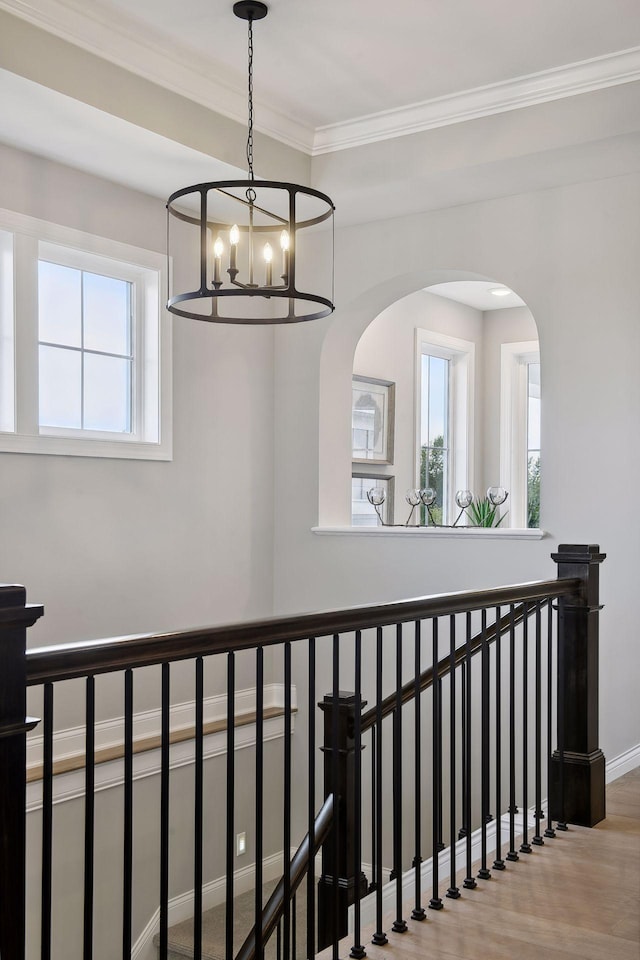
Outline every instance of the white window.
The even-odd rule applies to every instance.
[[[0,212],[0,411],[0,450],[18,452],[171,460],[171,345],[169,319],[161,305],[161,291],[166,290],[165,259],[159,254],[7,212]]]
[[[539,346],[537,340],[502,344],[501,353],[501,441],[500,483],[510,492],[511,526],[521,528],[538,528],[540,521],[540,369]]]
[[[455,491],[469,487],[473,469],[473,385],[475,345],[471,342],[423,330],[416,330],[417,376],[417,483],[420,488],[432,487],[438,496],[431,511],[438,523],[449,524],[453,519]],[[428,523],[425,507],[421,507],[420,523]]]

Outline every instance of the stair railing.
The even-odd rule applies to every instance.
[[[506,792],[511,820],[507,861],[519,858],[514,846],[516,799],[526,815],[531,775],[536,803],[534,844],[542,843],[540,803],[544,772],[549,768],[549,821],[593,824],[604,816],[604,759],[598,747],[597,699],[599,547],[561,546],[554,556],[560,579],[225,626],[26,650],[26,631],[42,614],[42,607],[27,605],[23,587],[0,587],[0,959],[25,960],[25,893],[26,735],[39,721],[27,718],[27,688],[42,687],[42,782],[40,916],[29,916],[29,934],[43,960],[60,957],[61,923],[54,894],[55,710],[58,684],[73,678],[84,681],[85,744],[81,761],[85,773],[82,915],[79,919],[85,960],[93,958],[97,912],[103,909],[96,857],[96,770],[104,758],[96,741],[96,688],[102,674],[121,675],[123,712],[122,871],[121,956],[130,960],[133,948],[135,761],[140,745],[133,734],[138,670],[153,665],[160,666],[159,798],[159,960],[168,957],[171,879],[171,759],[177,732],[171,728],[172,664],[191,660],[193,675],[193,846],[194,960],[202,958],[206,828],[205,743],[210,731],[203,710],[210,677],[225,677],[226,721],[215,728],[225,737],[224,881],[226,918],[225,957],[234,959],[235,834],[238,799],[236,752],[239,724],[250,724],[254,734],[254,928],[262,935],[246,937],[240,958],[262,957],[272,930],[281,930],[278,949],[281,960],[296,957],[294,894],[306,877],[306,941],[298,955],[315,956],[316,945],[332,944],[334,956],[354,912],[353,957],[364,957],[360,921],[369,888],[363,869],[363,855],[369,855],[376,902],[375,942],[383,944],[384,864],[392,864],[396,897],[395,933],[407,930],[403,901],[407,855],[407,801],[415,797],[412,845],[416,905],[410,917],[420,921],[426,914],[421,897],[423,853],[431,851],[433,894],[427,907],[440,909],[438,854],[446,836],[445,751],[450,751],[448,776],[451,859],[455,863],[456,831],[460,828],[466,842],[467,870],[464,886],[476,885],[470,862],[472,833],[481,824],[481,878],[488,873],[487,827],[493,777],[496,827]],[[264,903],[265,856],[272,852],[273,830],[265,826],[265,803],[282,812],[281,845],[285,864],[295,835],[307,834],[274,895]],[[284,700],[276,712],[281,728],[283,778],[275,783],[269,767],[273,748],[265,732],[274,715],[264,698],[268,682],[280,680]],[[250,717],[239,718],[235,708],[239,657],[254,660],[255,708]],[[321,702],[324,742],[316,728],[317,688],[329,679],[332,688]],[[364,787],[363,737],[370,737],[371,797]],[[315,765],[322,741],[325,803],[318,823],[321,787]],[[321,876],[316,891],[315,849],[324,835]],[[505,866],[498,832],[494,870]],[[551,754],[552,715],[557,725],[557,749]],[[371,836],[362,828],[363,812],[371,814]],[[525,815],[521,852],[530,849]],[[453,865],[448,897],[458,896]],[[406,752],[412,755],[413,779],[407,779]],[[297,716],[292,692],[294,680],[300,693]],[[509,783],[501,782],[501,766],[506,762]],[[341,688],[341,679],[355,688],[347,694]],[[411,719],[412,744],[404,738]],[[364,714],[366,695],[374,705]],[[516,760],[517,732],[522,748]]]

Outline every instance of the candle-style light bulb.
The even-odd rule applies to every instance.
[[[285,284],[285,286],[288,282],[289,266],[289,252],[290,240],[288,230],[282,230],[280,237],[280,244],[283,258],[282,269],[282,273],[281,277]]]
[[[240,233],[237,224],[234,224],[231,228],[229,233],[230,247],[229,271],[236,271],[236,263],[237,247],[239,243]]]
[[[268,241],[264,246],[263,250],[263,254],[266,266],[266,286],[272,286],[272,270],[273,250],[271,245]]]
[[[222,239],[218,236],[213,246],[214,260],[214,276],[213,280],[214,284],[221,284],[221,259],[224,252],[224,245]]]

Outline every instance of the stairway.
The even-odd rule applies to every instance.
[[[224,903],[203,912],[202,960],[225,960],[226,908]],[[255,893],[252,889],[234,899],[234,956],[237,952],[254,924]],[[193,960],[193,919],[188,919],[169,928],[167,960]],[[296,900],[296,955],[300,958],[306,956],[306,887],[304,883]],[[265,960],[276,960],[276,935],[275,932],[265,950]],[[266,883],[263,887],[263,904],[268,899],[276,884],[276,880]],[[153,943],[158,946],[157,934]]]

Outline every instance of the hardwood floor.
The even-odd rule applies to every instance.
[[[617,780],[607,788],[607,820],[592,829],[574,827],[545,842],[501,873],[493,871],[491,880],[479,882],[476,890],[465,890],[459,901],[444,900],[444,910],[429,911],[425,922],[408,921],[409,932],[402,934],[391,933],[392,917],[384,924],[390,942],[381,948],[371,944],[371,930],[362,937],[369,960],[387,960],[418,957],[439,960],[557,960],[640,960],[640,768]],[[348,957],[348,946],[341,946],[340,957]],[[405,919],[410,918],[411,906],[405,909]]]

